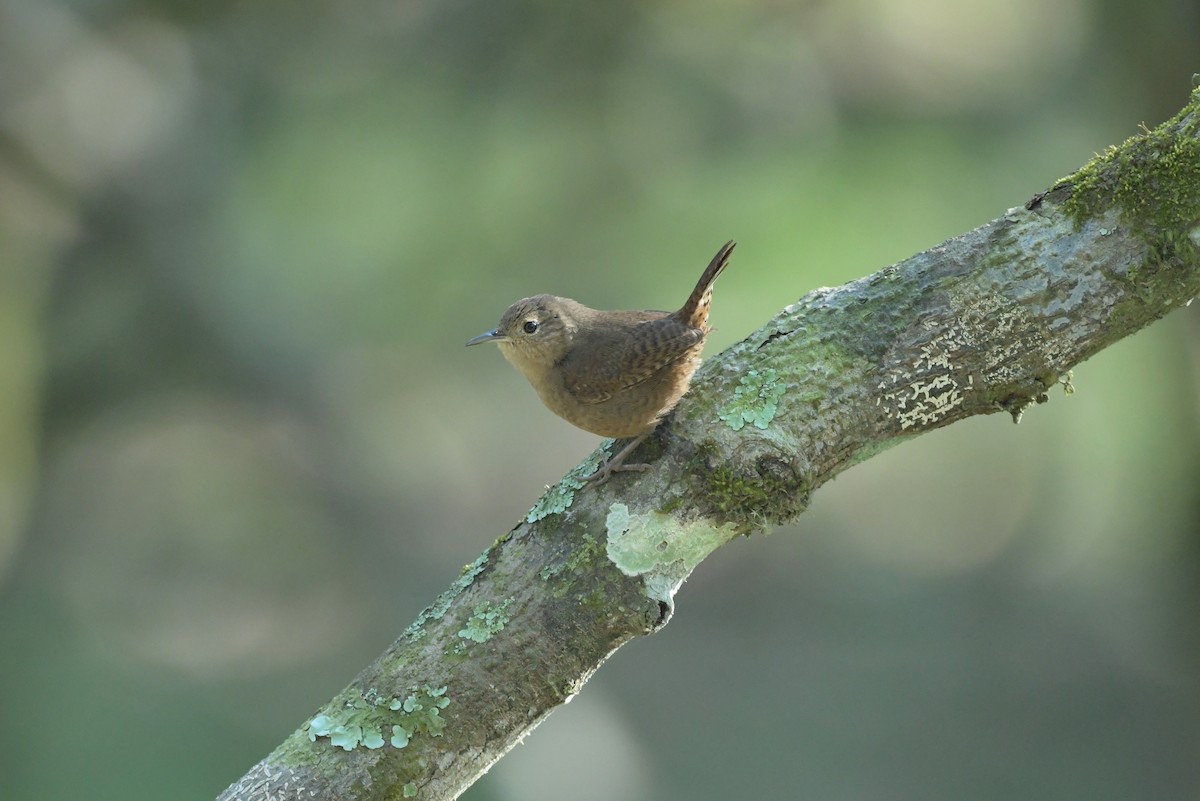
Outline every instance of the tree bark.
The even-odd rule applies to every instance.
[[[1071,367],[1200,294],[1200,92],[1190,102],[1174,119],[1107,151],[1029,202],[966,234],[848,285],[811,291],[740,343],[705,364],[682,403],[640,452],[653,469],[641,474],[621,474],[599,488],[580,482],[604,457],[600,450],[546,492],[520,524],[500,538],[380,657],[219,799],[454,799],[557,706],[571,697],[615,648],[668,622],[674,591],[701,560],[730,539],[786,522],[805,510],[811,492],[849,466],[905,439],[973,415],[1006,411],[1016,420],[1058,383],[1068,387]]]

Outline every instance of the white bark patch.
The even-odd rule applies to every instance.
[[[733,524],[715,525],[703,519],[684,523],[672,516],[654,512],[636,513],[621,503],[613,503],[606,520],[608,558],[626,575],[643,577],[649,597],[669,603],[676,589],[698,564],[713,551],[737,535]]]
[[[941,421],[957,409],[981,379],[977,388],[1020,381],[1032,374],[1031,365],[1048,366],[1056,364],[1056,343],[1029,309],[1000,295],[952,292],[950,306],[956,313],[948,325],[944,319],[933,317],[922,320],[919,327],[929,332],[915,359],[887,366],[878,387],[877,405],[903,430],[928,427]],[[973,373],[959,363],[958,356],[971,353],[979,368]]]

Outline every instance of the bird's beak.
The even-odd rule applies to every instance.
[[[491,341],[500,341],[507,340],[507,337],[498,330],[492,330],[479,335],[469,340],[465,346],[470,346]]]

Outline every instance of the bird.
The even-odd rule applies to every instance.
[[[701,351],[709,331],[708,320],[714,282],[725,269],[736,243],[731,240],[721,247],[705,269],[683,306],[678,311],[605,311],[593,309],[571,299],[542,293],[516,301],[503,314],[496,328],[468,340],[467,347],[491,341],[497,344],[503,356],[527,378],[546,408],[585,431],[617,439],[631,438],[619,452],[582,480],[603,483],[615,472],[647,470],[649,464],[625,464],[626,460],[679,402],[699,365]]]

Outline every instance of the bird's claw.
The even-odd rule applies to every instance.
[[[601,485],[607,481],[614,472],[635,471],[641,472],[650,469],[651,465],[643,463],[637,464],[613,464],[613,460],[604,464],[597,470],[582,479],[585,483],[589,481],[595,480],[597,486]]]

